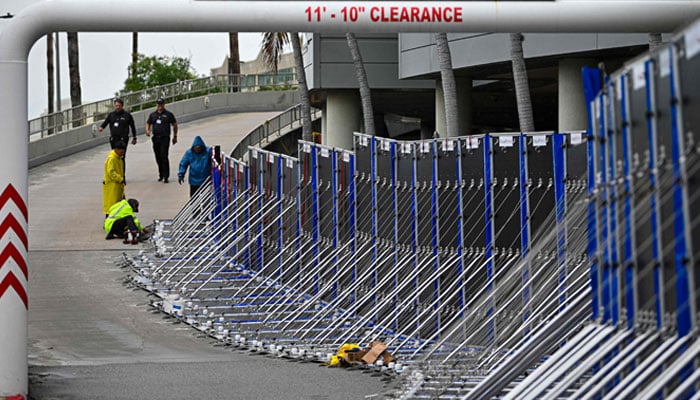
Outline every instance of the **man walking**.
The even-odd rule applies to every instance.
[[[159,175],[158,181],[168,183],[170,172],[168,154],[170,142],[170,138],[171,124],[173,133],[172,142],[173,145],[177,143],[177,138],[178,128],[175,116],[169,111],[165,109],[164,101],[161,97],[156,100],[157,107],[155,112],[151,113],[146,122],[146,135],[149,136],[153,135],[152,141],[153,145],[153,149],[158,167]]]
[[[109,124],[110,132],[110,137],[109,139],[111,148],[114,149],[117,142],[122,142],[127,145],[129,141],[129,130],[131,129],[133,139],[132,140],[132,144],[136,144],[137,141],[135,123],[131,114],[123,109],[123,100],[119,98],[114,100],[114,111],[110,112],[99,128],[99,132],[103,132],[104,128]]]
[[[191,148],[186,151],[180,162],[178,172],[178,183],[181,184],[189,167],[189,176],[188,180],[190,187],[190,198],[194,195],[211,173],[211,149],[206,146],[203,140],[200,136],[196,136],[193,141]]]

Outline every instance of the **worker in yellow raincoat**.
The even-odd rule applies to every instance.
[[[104,164],[103,190],[103,210],[106,219],[109,214],[110,207],[124,198],[125,194],[124,158],[126,150],[126,145],[123,141],[118,141],[110,152]]]

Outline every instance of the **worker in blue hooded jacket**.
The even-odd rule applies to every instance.
[[[211,173],[211,166],[210,162],[211,152],[200,136],[196,136],[193,141],[191,148],[186,151],[179,164],[178,177],[178,183],[183,184],[185,174],[189,167],[189,176],[188,180],[190,187],[190,196],[191,198]]]

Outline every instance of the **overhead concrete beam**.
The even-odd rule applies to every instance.
[[[0,267],[0,396],[26,395],[28,390],[26,346],[27,336],[27,235],[28,173],[27,58],[32,45],[46,33],[60,31],[89,32],[254,32],[267,31],[292,32],[670,32],[700,16],[700,1],[648,0],[471,1],[457,2],[430,1],[387,2],[369,1],[208,1],[186,0],[46,0],[23,9],[0,31],[0,119],[3,123],[1,144],[4,151],[0,161],[0,225],[5,227],[0,238],[0,252],[7,255]],[[104,12],[111,9],[130,10],[128,18],[114,19]]]

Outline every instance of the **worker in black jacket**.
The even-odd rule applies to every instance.
[[[170,171],[168,154],[169,150],[171,127],[173,132],[172,143],[174,146],[177,142],[177,138],[178,128],[176,119],[173,113],[165,109],[164,101],[161,97],[156,100],[156,111],[150,114],[146,122],[146,135],[150,137],[152,132],[153,149],[158,167],[159,175],[158,181],[168,183]]]
[[[109,125],[110,131],[110,144],[112,149],[114,149],[115,144],[120,141],[126,144],[129,142],[129,129],[131,129],[132,136],[133,138],[131,143],[135,145],[137,141],[136,134],[136,129],[134,120],[131,114],[123,109],[123,100],[119,98],[114,100],[114,111],[110,112],[100,127],[98,132],[102,132],[107,125]]]

